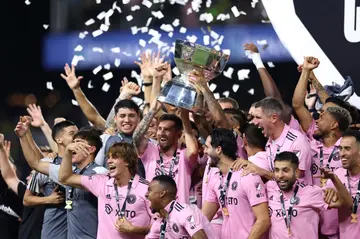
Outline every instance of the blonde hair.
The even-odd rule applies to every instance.
[[[137,173],[138,161],[138,155],[134,145],[128,143],[122,142],[117,142],[119,143],[114,143],[109,149],[107,154],[107,158],[111,157],[110,156],[110,155],[114,158],[119,158],[123,160],[127,165],[128,170],[129,170],[131,175],[133,176]]]

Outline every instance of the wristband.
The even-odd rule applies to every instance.
[[[265,68],[265,67],[262,61],[261,57],[259,53],[251,53],[251,57],[254,65],[255,65],[257,69],[261,68]]]
[[[151,82],[144,82],[142,85],[145,87],[152,86],[153,83]]]

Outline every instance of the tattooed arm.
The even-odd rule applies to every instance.
[[[322,85],[318,80],[315,75],[313,71],[310,74],[309,78],[314,88],[315,88],[318,95],[322,104],[325,104],[327,98],[329,98],[329,96],[328,94]]]
[[[160,102],[159,104],[155,98],[156,104],[155,102],[155,106],[152,106],[137,127],[133,135],[133,143],[137,150],[139,155],[142,155],[145,151],[147,147],[148,143],[148,141],[146,137],[145,136],[148,129],[152,120],[160,109],[161,105]]]

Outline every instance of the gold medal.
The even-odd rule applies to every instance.
[[[291,229],[292,228],[288,227],[288,236],[291,237],[292,235]]]
[[[358,215],[353,213],[351,214],[352,220],[351,218],[351,223],[357,223],[358,222],[357,217],[358,219]]]
[[[119,218],[119,221],[122,223],[124,223],[125,220],[124,217],[120,217],[122,218]]]
[[[206,175],[205,180],[206,185],[208,182],[208,175]]]
[[[327,179],[321,178],[320,181],[320,186],[322,189],[325,185],[326,187]]]
[[[74,203],[70,200],[66,200],[66,204],[65,209],[72,209],[72,203]]]
[[[229,213],[227,208],[225,207],[223,208],[222,209],[224,217],[225,216],[229,216]]]

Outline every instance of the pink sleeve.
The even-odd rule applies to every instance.
[[[305,137],[298,137],[295,148],[293,150],[294,153],[298,156],[299,160],[299,169],[303,171],[310,170],[310,166],[312,161],[312,157],[311,148],[310,144]]]
[[[81,182],[82,186],[92,193],[94,195],[98,197],[102,193],[105,183],[108,178],[108,176],[104,175],[94,175],[96,174],[88,176],[84,175],[81,175]]]
[[[327,210],[328,206],[329,205],[325,203],[324,198],[324,191],[319,187],[315,185],[316,186],[312,186],[311,191],[308,195],[309,196],[309,200],[311,200],[311,206],[314,208],[318,209],[319,211],[326,210]]]
[[[316,124],[314,119],[313,118],[311,124],[309,128],[306,132],[307,137],[311,140],[314,139],[313,136],[314,132],[316,128]]]
[[[203,229],[203,227],[201,219],[202,213],[199,209],[195,208],[193,209],[195,210],[187,210],[186,214],[184,211],[184,216],[185,220],[183,226],[191,237],[197,232]]]
[[[212,174],[210,178],[209,176],[209,180],[207,190],[208,191],[206,196],[205,201],[207,201],[213,203],[219,203],[218,200],[217,195],[215,191],[216,189],[215,190],[216,175]]]
[[[303,133],[303,131],[298,121],[298,120],[295,119],[293,115],[291,115],[291,119],[288,125],[289,125],[290,128],[297,130]]]
[[[152,225],[149,232],[146,236],[145,239],[159,239],[160,234],[161,218],[158,218]]]
[[[154,155],[158,154],[157,144],[156,146],[152,141],[148,141],[148,144],[145,151],[144,152],[140,157],[146,169],[146,166],[149,162],[151,158]]]
[[[249,174],[249,175],[242,177],[241,184],[242,187],[250,204],[252,207],[257,205],[261,203],[267,202],[266,190],[265,186],[260,177],[261,176],[255,175]]]

